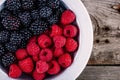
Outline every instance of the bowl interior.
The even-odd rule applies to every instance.
[[[58,75],[51,78],[45,79],[46,80],[75,80],[83,70],[85,67],[87,63],[91,53],[93,42],[93,31],[91,21],[88,13],[86,9],[80,0],[62,0],[67,6],[70,9],[76,14],[76,21],[80,31],[79,34],[80,32],[79,37],[79,46],[78,50],[75,55],[74,60],[71,66],[64,71]],[[1,75],[0,73],[1,80],[25,80],[23,79],[12,79],[8,77],[6,73],[2,70],[2,67],[0,70]],[[6,0],[0,0],[0,11],[3,7],[3,2]],[[31,80],[31,78],[27,76],[24,76],[27,80]]]

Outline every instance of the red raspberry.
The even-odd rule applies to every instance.
[[[37,42],[37,36],[34,36],[30,38],[28,42],[30,43],[31,42]]]
[[[63,48],[55,48],[54,53],[53,52],[54,57],[58,57],[62,55],[63,54],[64,54]]]
[[[23,72],[28,73],[32,72],[32,71],[34,67],[33,62],[31,58],[26,58],[26,59],[19,61],[19,66]]]
[[[62,28],[55,24],[53,25],[52,26],[52,30],[50,36],[52,37],[60,35],[62,35]]]
[[[76,17],[74,13],[70,10],[67,10],[62,13],[61,22],[64,26],[65,25],[72,23],[75,19]]]
[[[9,69],[9,77],[13,78],[17,78],[21,76],[22,72],[20,68],[15,64],[12,64]]]
[[[16,52],[16,58],[19,60],[21,60],[27,57],[27,51],[24,49],[18,49]]]
[[[38,38],[38,43],[41,48],[45,48],[50,46],[52,43],[51,39],[46,35],[44,33],[42,36],[41,34]]]
[[[65,47],[67,51],[72,52],[73,52],[77,49],[78,45],[77,41],[73,40],[75,39],[69,38],[66,40],[66,44]]]
[[[40,52],[39,57],[42,61],[44,61],[48,62],[52,60],[53,54],[51,50],[46,48],[47,49],[44,49]]]
[[[29,54],[29,55],[33,56],[39,54],[40,50],[39,46],[34,42],[30,42],[32,43],[28,43],[27,47],[27,51]]]
[[[39,61],[39,56],[37,55],[36,55],[32,56],[32,57],[35,62]]]
[[[45,73],[39,73],[35,70],[33,73],[33,76],[34,80],[44,80],[44,79],[46,75]]]
[[[64,46],[66,42],[66,38],[62,36],[55,36],[53,39],[54,43],[56,48],[60,48]]]
[[[49,68],[49,66],[47,62],[43,61],[41,61],[41,60],[37,62],[36,65],[36,69],[38,73],[45,73]]]
[[[64,54],[58,58],[58,61],[61,66],[61,67],[66,68],[70,66],[72,62],[72,59],[70,54],[66,53]]]
[[[77,34],[77,27],[73,25],[67,25],[64,29],[64,35],[67,37],[75,37]]]
[[[51,61],[49,70],[47,72],[48,74],[53,75],[58,74],[60,72],[60,68],[59,64],[55,61]]]

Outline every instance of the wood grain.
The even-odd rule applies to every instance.
[[[78,78],[78,79],[75,80],[120,80],[120,70],[119,72],[120,68],[120,67],[110,66],[87,66],[85,70],[83,72]]]
[[[86,7],[91,17],[91,19],[93,23],[94,33],[94,43],[93,52],[89,62],[89,65],[94,65],[103,64],[101,65],[118,64],[119,66],[120,62],[120,13],[116,10],[111,7],[114,5],[118,5],[116,4],[120,3],[120,0],[82,0]]]

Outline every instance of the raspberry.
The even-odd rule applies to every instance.
[[[54,53],[53,52],[54,57],[58,57],[62,55],[63,54],[64,54],[63,48],[55,48]]]
[[[10,35],[9,31],[5,30],[4,30],[0,32],[0,43],[5,43],[9,41]]]
[[[60,68],[59,64],[55,61],[53,61],[55,60],[51,61],[49,70],[47,72],[48,74],[53,75],[58,74],[60,72]]]
[[[66,53],[64,54],[58,58],[58,63],[59,63],[61,67],[66,68],[70,66],[72,62],[72,59],[70,54]]]
[[[44,79],[46,75],[45,73],[39,73],[35,70],[33,73],[33,76],[34,80],[44,80]]]
[[[40,50],[39,46],[34,42],[30,42],[32,43],[28,43],[27,47],[27,51],[29,55],[33,56],[39,54]]]
[[[77,27],[73,25],[67,25],[66,27],[65,25],[64,31],[64,35],[67,37],[76,37],[77,33]]]
[[[33,0],[21,0],[22,6],[23,9],[28,10],[32,9],[34,4]]]
[[[21,24],[20,25],[20,21],[17,17],[11,16],[7,16],[3,18],[1,23],[2,23],[5,29],[10,30],[17,30]]]
[[[52,43],[51,39],[47,36],[47,35],[43,34],[39,36],[38,39],[38,43],[41,48],[45,48],[50,46]]]
[[[54,43],[56,48],[60,48],[64,46],[66,42],[66,38],[62,36],[55,36],[53,39]]]
[[[52,60],[53,54],[51,50],[46,48],[47,49],[44,49],[40,52],[39,57],[42,61],[44,61],[48,62]]]
[[[39,60],[36,64],[36,69],[38,73],[43,73],[48,72],[46,71],[50,68],[49,67],[48,63],[45,62],[40,60],[40,62]]]
[[[7,67],[14,63],[16,59],[14,55],[12,53],[9,53],[5,54],[1,57],[3,66],[6,67]]]
[[[9,73],[9,77],[13,78],[17,78],[21,76],[22,75],[22,71],[21,70],[18,66],[19,65],[13,64],[11,66],[10,64]]]
[[[31,58],[27,58],[18,62],[19,66],[23,72],[27,73],[31,73],[32,72],[34,67],[33,62]]]
[[[37,55],[36,55],[32,56],[32,57],[35,62],[39,61],[39,56]]]
[[[39,11],[40,18],[41,17],[46,18],[50,16],[52,13],[52,9],[50,7],[44,6],[46,7],[42,7]]]
[[[53,9],[54,9],[58,8],[60,4],[60,0],[48,0],[47,5]]]
[[[32,19],[37,20],[35,19],[40,19],[39,13],[38,10],[33,10],[32,12],[31,10],[31,15]]]
[[[33,22],[29,28],[34,35],[39,35],[48,29],[48,25],[49,26],[47,22],[38,20],[37,20]]]
[[[30,24],[32,19],[29,12],[25,11],[26,12],[21,13],[20,12],[18,16],[22,24],[26,27],[30,26]]]
[[[9,10],[13,11],[17,10],[21,8],[21,5],[20,0],[6,0],[5,4],[5,8],[9,9]]]
[[[19,47],[11,42],[5,44],[5,49],[10,52],[15,52],[17,49]]]
[[[75,39],[69,38],[66,40],[66,44],[65,47],[67,51],[72,52],[73,52],[77,49],[78,45],[77,41],[73,40]]]
[[[72,23],[75,19],[76,17],[74,13],[70,10],[67,10],[62,13],[61,22],[64,26],[65,25]]]
[[[24,49],[18,49],[15,54],[16,54],[16,58],[19,60],[25,59],[27,56],[27,51]]]
[[[34,36],[30,38],[28,42],[30,43],[31,42],[35,42],[36,44],[37,40],[37,36]]]
[[[1,44],[0,47],[0,56],[2,56],[5,52],[5,50],[3,46]]]
[[[52,24],[50,25],[58,23],[59,19],[60,18],[56,15],[52,15],[46,20],[48,20],[49,24]]]
[[[52,30],[50,36],[52,37],[60,35],[62,35],[62,28],[55,24],[53,25],[52,26]]]

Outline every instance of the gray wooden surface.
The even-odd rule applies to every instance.
[[[92,23],[93,21],[94,35],[94,45],[92,54],[90,59],[88,65],[81,75],[79,76],[77,80],[120,80],[120,46],[120,12],[118,12],[118,10],[113,9],[114,4],[115,5],[118,5],[120,2],[120,0],[82,0],[88,11],[91,17]]]

